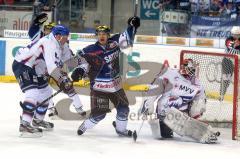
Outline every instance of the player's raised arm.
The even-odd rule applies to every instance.
[[[132,16],[134,17],[130,17],[127,22],[128,26],[124,32],[118,34],[114,34],[111,38],[113,40],[119,43],[120,48],[123,49],[124,49],[133,45],[135,35],[137,31],[137,30],[140,26],[140,18],[136,16]]]
[[[48,18],[46,13],[42,13],[40,14],[34,18],[29,29],[28,34],[31,40],[31,41],[35,41],[36,39],[38,40],[43,36],[43,32],[41,30],[42,27],[44,22],[46,22]]]

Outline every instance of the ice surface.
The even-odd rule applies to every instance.
[[[21,110],[18,104],[22,97],[21,92],[17,84],[6,84],[0,83],[0,90],[1,94],[0,99],[1,103],[0,118],[0,159],[13,157],[24,158],[48,158],[52,157],[57,158],[80,159],[84,158],[113,159],[124,159],[135,158],[133,159],[158,158],[162,159],[169,158],[182,158],[203,159],[212,158],[210,159],[229,158],[236,159],[240,157],[240,142],[231,140],[231,129],[220,129],[221,135],[218,144],[209,145],[196,143],[176,136],[173,140],[156,140],[152,138],[150,129],[146,121],[138,138],[138,142],[134,143],[130,138],[121,138],[117,136],[111,124],[115,117],[116,112],[114,111],[110,114],[108,114],[104,121],[100,122],[94,129],[90,130],[82,136],[77,136],[76,131],[81,121],[72,121],[54,120],[55,128],[53,132],[44,132],[44,136],[41,138],[30,139],[32,138],[18,138],[19,134],[18,130],[19,124],[19,117]],[[133,120],[129,120],[129,129],[137,129],[142,121]],[[89,97],[81,96],[82,101],[86,107],[89,107]],[[61,94],[53,100],[56,101],[66,96]],[[131,107],[131,111],[137,111],[137,107]]]

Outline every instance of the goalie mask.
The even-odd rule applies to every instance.
[[[182,64],[181,66],[180,73],[184,76],[195,76],[195,72],[196,70],[195,65],[192,59],[184,59]]]

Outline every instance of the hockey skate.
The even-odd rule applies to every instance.
[[[86,128],[83,122],[79,127],[77,131],[78,136],[79,135],[83,135],[86,130]]]
[[[32,125],[28,122],[21,120],[20,127],[19,126],[20,137],[27,138],[33,138],[42,137],[43,133],[42,135],[42,129],[31,126]]]
[[[49,131],[53,130],[54,126],[54,124],[53,123],[42,120],[40,120],[34,117],[32,123],[33,126],[39,128],[43,128],[43,130]]]
[[[218,141],[217,137],[220,136],[220,132],[212,132],[209,134],[204,135],[200,141],[201,143],[212,144],[216,143]]]
[[[82,116],[86,116],[86,111],[83,110],[82,107],[77,108],[75,107],[76,112]]]
[[[49,116],[51,118],[56,118],[54,117],[58,116],[58,112],[56,108],[54,107],[52,107],[48,109],[49,111],[48,117]]]
[[[116,123],[114,120],[112,124],[115,129],[116,133],[121,137],[132,137],[133,132],[131,130],[127,130],[126,128],[126,130],[122,132],[117,130],[116,127]]]

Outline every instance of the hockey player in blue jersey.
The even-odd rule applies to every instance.
[[[78,57],[79,56],[87,61],[87,64],[81,65],[74,70],[71,76],[73,81],[77,81],[87,74],[90,79],[91,99],[91,113],[89,117],[82,123],[78,129],[78,135],[82,135],[86,130],[92,128],[107,115],[105,114],[110,111],[109,106],[109,100],[113,103],[117,111],[116,119],[113,123],[116,131],[119,136],[125,136],[132,137],[132,131],[127,129],[127,125],[129,110],[129,103],[125,93],[122,87],[122,83],[120,75],[120,68],[119,59],[121,51],[120,48],[125,48],[132,45],[133,41],[132,40],[135,34],[137,29],[140,25],[140,20],[137,16],[129,18],[128,22],[128,26],[125,32],[120,34],[116,34],[110,37],[110,29],[108,26],[102,25],[96,28],[96,34],[98,41],[94,44],[88,46],[84,48],[78,52]]]

